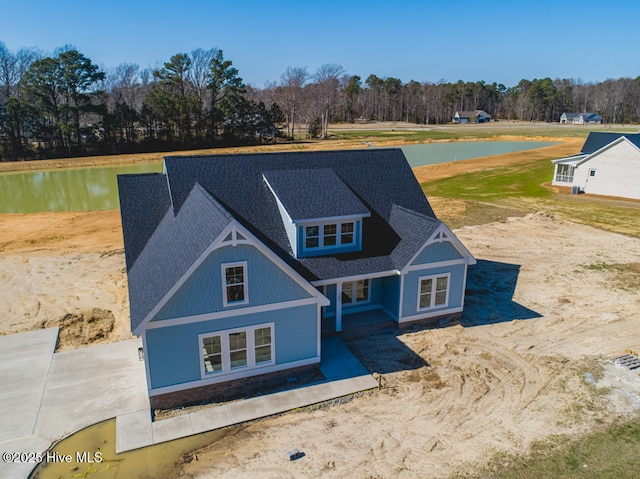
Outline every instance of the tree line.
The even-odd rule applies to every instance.
[[[305,67],[288,67],[278,80],[259,88],[245,84],[236,68],[217,48],[174,54],[162,67],[145,69],[127,62],[104,72],[90,59],[72,47],[65,47],[47,57],[33,49],[8,50],[0,41],[0,157],[1,161],[93,154],[106,154],[270,142],[277,139],[327,138],[329,122],[351,122],[361,119],[381,121],[403,121],[419,124],[450,123],[455,112],[482,109],[497,119],[557,122],[563,112],[596,112],[612,123],[635,123],[640,121],[640,79],[623,78],[596,83],[585,83],[571,79],[524,79],[512,87],[486,82],[404,82],[392,77],[349,75],[341,65],[325,64],[312,73]]]

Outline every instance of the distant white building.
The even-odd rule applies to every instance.
[[[640,199],[640,134],[607,133],[593,132],[587,138],[580,154],[569,157],[553,160],[554,166],[554,174],[553,185],[571,187],[573,193],[585,193],[608,196],[612,196],[635,199]]]
[[[566,113],[566,112],[561,115],[560,120],[560,124],[577,124],[581,125],[586,124],[600,124],[603,122],[603,118],[599,115],[595,113]]]

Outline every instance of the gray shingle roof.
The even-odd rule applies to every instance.
[[[591,154],[623,136],[640,148],[640,134],[617,133],[611,132],[590,132],[582,148],[581,153],[584,154]]]
[[[197,183],[189,193],[179,212],[174,215],[173,209],[168,209],[157,225],[133,264],[128,266],[128,281],[132,331],[136,328],[198,258],[232,220],[231,216]],[[145,204],[147,199],[143,196],[146,190],[134,190],[128,189],[120,192],[132,200],[134,196],[140,204]],[[132,244],[137,244],[137,236],[130,237],[124,230],[125,250]],[[122,210],[123,223],[132,220],[129,216],[130,210],[126,209]],[[136,175],[120,180],[126,182],[134,182]]]
[[[198,156],[165,158],[166,175],[132,175],[119,178],[125,247],[129,280],[132,329],[136,327],[229,223],[235,218],[309,281],[328,279],[401,269],[440,224],[400,149],[364,149],[358,150]],[[291,188],[291,192],[283,193],[288,204],[293,205],[297,194],[303,194],[314,176],[326,179],[329,192],[349,203],[348,211],[370,212],[363,220],[363,251],[300,259],[294,258],[275,198],[263,178],[264,172],[268,178]],[[323,205],[302,206],[296,214],[306,215],[324,209]],[[334,215],[340,208],[331,210]]]
[[[330,168],[319,168],[317,169],[282,170],[262,172],[264,177],[294,222],[305,220],[345,216],[369,216],[369,211],[343,181]]]
[[[126,243],[125,254],[127,269],[131,268],[142,251],[158,225],[171,206],[171,201],[168,193],[166,176],[159,173],[149,173],[151,174],[128,175],[118,175],[118,184],[123,234]]]

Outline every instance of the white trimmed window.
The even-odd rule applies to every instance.
[[[597,173],[597,170],[595,169],[589,169],[588,174],[590,175],[588,176],[592,178],[596,177]]]
[[[447,306],[448,304],[449,295],[450,273],[445,274],[421,277],[419,278],[418,301],[417,310],[423,310]]]
[[[247,278],[247,262],[238,262],[234,263],[221,264],[222,271],[223,299],[223,306],[234,306],[248,303]]]
[[[368,302],[370,299],[370,279],[365,279],[356,281],[343,283],[342,288],[342,304],[345,305],[355,304]]]
[[[341,246],[347,246],[355,244],[355,226],[354,222],[346,222],[342,223],[332,223],[304,226],[304,249],[309,250],[321,248],[329,248]]]
[[[235,372],[236,370],[247,369],[274,364],[273,333],[274,325],[270,324],[217,332],[213,334],[199,334],[201,357],[201,369],[202,377],[213,375]]]

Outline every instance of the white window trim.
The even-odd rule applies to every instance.
[[[423,311],[448,307],[451,284],[451,273],[441,273],[427,276],[422,276],[418,278],[417,295],[416,311]],[[423,307],[420,306],[421,292],[421,284],[423,280],[428,280],[432,278],[431,305]],[[440,305],[435,305],[436,288],[437,284],[437,279],[442,277],[447,277],[447,288],[446,292],[445,303]]]
[[[228,307],[249,304],[248,287],[248,274],[247,261],[241,261],[239,262],[225,263],[221,264],[222,295],[223,307]],[[244,292],[244,301],[227,302],[227,296],[226,269],[240,266],[243,268],[244,284],[243,282]]]
[[[309,223],[301,226],[303,230],[302,241],[302,251],[315,251],[327,249],[327,250],[337,248],[348,246],[353,246],[357,244],[356,240],[359,221],[357,220],[350,220],[346,221],[329,221],[322,223]],[[328,246],[324,246],[324,229],[325,225],[336,225],[336,244]],[[318,247],[306,247],[307,233],[307,227],[314,227],[318,227],[319,234],[318,239]],[[342,225],[350,223],[353,225],[353,231],[345,234],[352,234],[352,241],[349,243],[342,243]]]
[[[372,281],[368,278],[363,278],[365,279],[351,281],[343,282],[340,291],[336,293],[338,293],[342,296],[342,288],[344,288],[344,285],[350,283],[352,288],[352,295],[351,302],[346,302],[342,301],[342,306],[350,306],[368,304],[371,300],[371,293]],[[368,281],[367,298],[363,300],[357,301],[357,294],[353,294],[357,292],[357,283],[360,281]]]
[[[597,175],[597,169],[593,168],[592,168],[588,170],[588,177],[591,178],[595,178]]]
[[[198,341],[201,377],[202,379],[223,376],[230,374],[234,374],[241,370],[249,370],[273,366],[275,363],[275,323],[266,323],[247,327],[204,333],[198,335]],[[222,371],[206,372],[204,363],[205,357],[203,343],[203,339],[217,336],[221,337]],[[229,335],[239,332],[245,332],[247,337],[247,365],[235,368],[231,368],[230,359],[230,354]],[[255,351],[255,329],[271,328],[271,360],[256,364]]]

